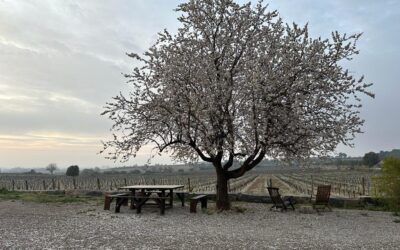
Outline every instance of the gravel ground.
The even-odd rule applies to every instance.
[[[190,214],[188,207],[182,208],[176,205],[173,209],[166,210],[165,216],[159,216],[157,209],[144,207],[140,215],[123,206],[120,214],[102,210],[101,205],[87,204],[43,204],[18,201],[0,201],[0,249],[7,249],[400,249],[400,223],[394,223],[395,217],[389,213],[353,210],[342,210],[336,209],[332,212],[314,213],[298,212],[277,212],[268,210],[270,205],[243,203],[237,203],[233,205],[248,209],[243,213],[234,212]]]

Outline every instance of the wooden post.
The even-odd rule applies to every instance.
[[[15,182],[13,178],[12,183],[12,191],[16,190],[15,189]]]
[[[127,186],[127,181],[125,177],[124,180],[124,185]]]
[[[365,177],[362,177],[362,195],[365,195]]]
[[[73,186],[75,190],[76,188],[76,180],[74,176],[73,178]]]
[[[29,181],[25,180],[25,189],[28,190],[28,182]]]
[[[153,177],[153,185],[156,185],[156,181]]]
[[[43,182],[43,190],[46,190],[46,184],[44,179]]]
[[[313,175],[311,175],[311,192],[310,201],[312,199],[313,195],[314,184],[313,183]]]
[[[60,180],[58,180],[57,189],[60,190]]]
[[[56,184],[54,178],[52,178],[52,189],[55,190],[56,188]]]
[[[97,180],[97,187],[99,191],[101,188],[100,181],[98,177]]]

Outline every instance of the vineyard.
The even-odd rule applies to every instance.
[[[57,175],[2,174],[0,176],[0,188],[5,188],[9,190],[70,190],[74,189],[107,191],[108,190],[115,190],[122,186],[129,185],[154,184],[177,184],[184,185],[184,191],[196,193],[215,193],[216,183],[216,176],[212,173],[208,174],[178,175],[159,175],[121,174],[90,176],[80,176],[75,178]],[[282,195],[314,195],[318,185],[332,185],[331,195],[337,197],[356,198],[363,195],[373,195],[373,187],[371,183],[371,177],[377,173],[365,171],[328,171],[310,172],[292,171],[279,173],[257,172],[246,175],[237,179],[230,180],[229,185],[229,192],[234,193],[259,194],[266,194],[266,187],[270,185],[280,188]]]

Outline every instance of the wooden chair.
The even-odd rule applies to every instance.
[[[316,207],[323,207],[323,209],[328,208],[330,212],[332,210],[329,204],[329,201],[331,189],[331,185],[320,185],[317,187],[317,191],[315,203],[313,204],[313,208],[318,211],[318,208]]]
[[[286,211],[289,207],[289,205],[291,209],[295,210],[294,203],[292,197],[287,197],[283,199],[279,193],[279,188],[269,187],[267,188],[271,199],[274,204],[270,209],[271,211],[274,207],[276,209],[280,208],[282,212],[283,211]]]

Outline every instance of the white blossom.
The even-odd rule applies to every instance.
[[[157,42],[142,55],[127,54],[142,64],[126,76],[134,90],[128,94],[116,96],[105,108],[104,114],[114,121],[114,140],[104,143],[105,150],[110,158],[126,160],[135,155],[142,146],[154,143],[160,153],[166,150],[179,159],[200,159],[213,163],[219,173],[224,173],[228,179],[238,177],[254,167],[266,156],[275,158],[302,157],[325,154],[334,150],[339,143],[349,145],[362,126],[364,121],[359,117],[360,94],[372,95],[367,89],[372,84],[366,84],[363,77],[357,79],[340,63],[358,54],[356,43],[362,34],[345,35],[333,31],[331,39],[309,38],[307,25],[303,27],[285,24],[278,15],[278,11],[267,11],[267,7],[261,1],[253,7],[250,3],[241,6],[230,0],[192,0],[179,6],[177,10],[184,13],[178,20],[183,24],[174,36],[166,31],[159,33]],[[233,159],[239,159],[243,164],[237,168],[232,169]]]

